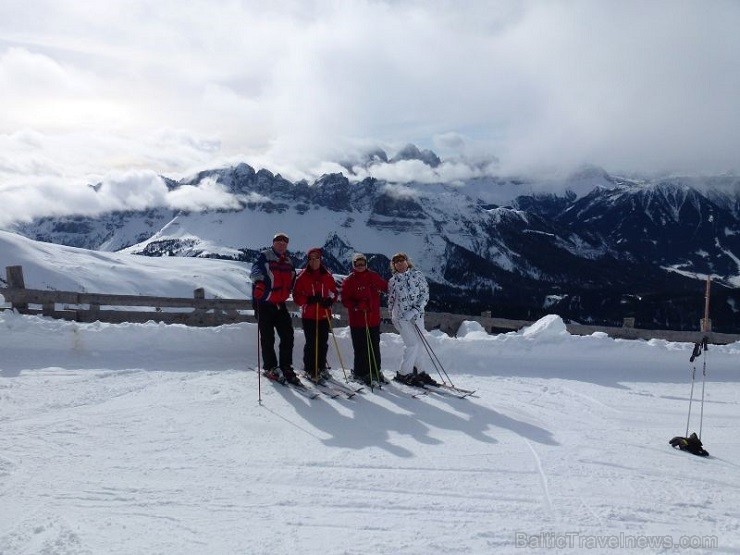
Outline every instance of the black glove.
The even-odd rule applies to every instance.
[[[328,298],[323,298],[320,303],[322,307],[328,308],[332,306],[334,299],[327,297]]]
[[[307,300],[307,304],[319,304],[321,301],[322,297],[319,295],[310,295]]]

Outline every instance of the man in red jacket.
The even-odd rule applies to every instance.
[[[308,377],[313,380],[326,379],[331,377],[327,370],[327,360],[329,325],[328,318],[331,318],[331,306],[338,297],[338,291],[333,275],[322,263],[322,250],[318,248],[311,248],[307,254],[307,266],[298,276],[293,291],[294,302],[301,307],[302,324],[305,337],[305,344],[303,358],[304,369]]]
[[[272,247],[261,252],[252,267],[251,276],[253,284],[252,298],[259,328],[265,373],[269,378],[279,381],[287,381],[299,386],[300,382],[292,367],[292,353],[294,341],[294,332],[291,318],[285,303],[291,294],[296,274],[293,263],[287,253],[288,237],[285,233],[277,233],[273,238]],[[275,330],[280,338],[279,353],[279,361],[275,351]]]
[[[355,378],[369,385],[373,379],[377,379],[383,383],[388,383],[381,371],[380,334],[380,294],[388,291],[388,284],[379,274],[367,268],[367,259],[364,254],[356,253],[353,257],[353,272],[343,281],[341,297],[342,303],[347,309],[349,313],[349,322],[354,354],[354,366],[353,373]]]

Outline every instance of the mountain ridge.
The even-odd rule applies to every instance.
[[[243,164],[203,171],[169,186],[176,188],[213,180],[236,198],[238,208],[189,212],[162,208],[89,217],[44,218],[16,226],[16,231],[33,239],[87,248],[156,256],[198,256],[250,262],[277,229],[289,233],[296,262],[301,264],[307,247],[325,247],[330,268],[337,273],[350,272],[348,252],[365,251],[380,272],[388,276],[388,256],[397,251],[407,251],[431,281],[434,308],[459,312],[490,310],[507,317],[534,319],[548,310],[579,321],[615,325],[625,316],[635,316],[647,326],[690,329],[700,318],[702,279],[706,273],[718,276],[717,294],[721,295],[718,326],[737,327],[740,323],[735,307],[740,305],[735,287],[740,283],[740,222],[731,191],[703,192],[681,179],[642,182],[614,177],[591,167],[574,177],[575,189],[585,190],[584,180],[593,179],[594,186],[587,194],[542,192],[516,196],[508,205],[489,205],[464,185],[397,184],[369,177],[353,181],[342,173],[325,174],[312,183],[290,181],[277,174]]]

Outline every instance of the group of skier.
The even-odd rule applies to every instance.
[[[301,382],[293,368],[294,333],[291,318],[285,303],[292,293],[294,302],[300,307],[305,340],[303,365],[306,378],[317,382],[331,378],[327,364],[328,339],[332,324],[332,305],[339,300],[347,308],[354,355],[352,378],[367,385],[389,383],[381,371],[380,331],[381,313],[381,294],[388,293],[388,306],[392,321],[404,341],[404,353],[394,380],[411,386],[436,385],[436,381],[424,370],[424,310],[429,299],[429,287],[423,275],[401,251],[391,258],[391,278],[387,281],[378,273],[370,269],[365,254],[357,253],[352,256],[352,271],[343,283],[340,296],[334,277],[324,264],[322,248],[308,249],[306,267],[297,273],[287,251],[289,237],[284,233],[275,233],[271,247],[262,251],[253,265],[251,275],[253,286],[252,297],[259,330],[264,372],[267,378],[300,386]],[[275,332],[279,337],[278,355],[275,351]]]

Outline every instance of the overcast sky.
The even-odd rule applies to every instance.
[[[336,169],[333,163],[371,146],[385,147],[391,155],[408,141],[433,150],[451,163],[440,170],[440,179],[455,179],[483,171],[501,174],[566,171],[587,162],[615,172],[719,173],[738,170],[740,145],[740,2],[736,1],[444,1],[266,1],[2,0],[0,14],[0,201],[21,212],[34,213],[75,202],[91,202],[87,191],[70,190],[87,182],[111,182],[111,206],[129,199],[128,184],[140,192],[156,181],[156,173],[177,177],[198,169],[242,161],[297,179]],[[219,196],[210,184],[200,194]],[[158,185],[152,196],[168,194]]]

